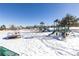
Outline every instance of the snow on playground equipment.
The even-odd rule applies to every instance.
[[[62,38],[58,40],[60,40],[64,38],[66,38],[66,36],[67,36],[69,31],[69,27],[67,26],[63,26],[63,27],[58,24],[58,23],[60,21],[56,20],[54,22],[54,29],[52,33],[47,36],[51,36],[52,35],[58,38]]]
[[[43,37],[48,37],[52,36],[57,39],[59,40],[63,40],[62,39],[67,37],[65,36],[67,36],[69,31],[69,27],[65,26],[63,27],[58,25],[58,23],[56,21],[58,20],[54,21],[57,23],[54,25],[54,28],[53,32],[47,35],[41,36],[37,36],[37,33],[34,37],[34,33],[33,35],[29,37],[25,37],[25,39],[29,39],[27,38],[31,39],[30,38]],[[47,28],[43,26],[39,29],[41,29],[42,33],[46,31],[49,32]]]
[[[21,37],[19,32],[16,32],[12,33],[8,33],[6,38],[5,36],[3,39],[11,39],[20,38]]]
[[[6,48],[1,46],[0,47],[0,56],[19,56],[19,54]]]

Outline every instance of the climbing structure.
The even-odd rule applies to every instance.
[[[62,36],[64,39],[67,35],[67,32],[69,32],[69,27],[67,26],[62,26],[59,24],[60,20],[59,22],[57,18],[54,22],[54,29],[52,33],[50,34],[49,35],[49,36],[53,34],[55,34],[55,36],[59,36],[57,37]]]

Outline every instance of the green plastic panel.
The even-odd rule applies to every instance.
[[[20,55],[8,49],[1,46],[0,47],[0,56],[18,56]]]

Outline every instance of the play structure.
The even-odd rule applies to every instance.
[[[19,56],[19,54],[6,48],[1,46],[0,47],[0,56]]]
[[[47,36],[49,36],[53,35],[57,37],[59,37],[66,38],[66,37],[68,34],[69,31],[70,33],[69,26],[61,26],[58,24],[58,20],[55,20],[54,23],[54,29],[52,33]]]
[[[21,36],[19,32],[15,32],[13,33],[8,33],[6,37],[2,38],[5,39],[12,39],[21,38]]]

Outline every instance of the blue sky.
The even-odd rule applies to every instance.
[[[24,3],[19,4],[21,3],[17,4],[12,4],[14,3],[10,4],[6,3],[8,4],[0,4],[0,25],[4,24],[7,25],[12,25],[10,24],[19,25],[27,25],[25,26],[30,25],[34,25],[39,24],[41,21],[46,22],[44,23],[51,25],[49,24],[53,24],[53,21],[58,18],[59,19],[60,19],[66,15],[67,14],[69,14],[79,17],[79,4],[63,4],[65,3],[61,4],[55,3],[57,4],[53,3],[49,4],[43,4],[39,3],[41,4],[37,3],[37,4],[32,3],[28,4],[29,3],[22,4]]]

